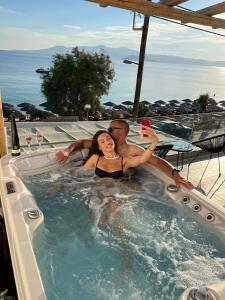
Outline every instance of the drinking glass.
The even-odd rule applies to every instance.
[[[27,150],[28,154],[31,150],[31,144],[32,136],[28,135],[27,137],[26,135],[26,139],[25,137],[28,147],[28,152]]]
[[[43,138],[43,134],[41,132],[37,132],[36,135],[37,142],[39,146],[39,149],[43,148],[42,147]]]

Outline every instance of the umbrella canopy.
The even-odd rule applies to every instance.
[[[189,104],[193,102],[191,99],[183,99],[182,102],[189,103]]]
[[[143,101],[139,102],[143,104],[146,105],[150,105],[151,103],[145,100]]]
[[[161,104],[156,103],[152,104],[153,109],[154,108],[157,108],[161,106],[159,105]]]
[[[225,106],[225,100],[223,100],[219,101],[219,102],[221,106]]]
[[[50,109],[49,104],[48,102],[46,102],[39,104],[40,107],[44,107],[45,111],[51,111],[51,107]]]
[[[114,109],[122,110],[126,110],[126,107],[125,106],[120,104],[121,105],[116,105],[115,104]]]
[[[166,104],[166,102],[162,100],[158,100],[154,102],[155,104],[164,105]]]
[[[184,102],[180,104],[180,107],[191,107],[190,103],[186,102]]]
[[[44,102],[44,103],[39,104],[39,106],[44,107],[48,107],[48,102]]]
[[[35,107],[36,106],[32,104],[27,102],[23,102],[17,105],[17,106],[22,108],[27,107],[31,107],[31,106]]]
[[[123,105],[128,106],[132,106],[133,104],[133,102],[131,101],[126,101],[122,102]]]
[[[168,103],[170,104],[166,104],[169,105],[174,108],[174,107],[178,107],[178,105],[176,103],[172,102]]]
[[[24,117],[24,116],[20,111],[16,110],[14,106],[10,104],[6,103],[2,103],[3,111],[3,116],[6,118],[10,118],[11,114],[14,113],[15,117],[20,118],[20,117]]]
[[[108,102],[103,103],[103,105],[110,107],[112,107],[116,106],[116,104],[110,101]]]
[[[174,99],[169,101],[167,101],[171,104],[175,104],[176,105],[181,103],[178,101],[179,100]]]

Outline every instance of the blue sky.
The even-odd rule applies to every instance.
[[[96,4],[82,0],[67,0],[61,1],[45,0],[31,1],[26,0],[12,1],[0,0],[0,49],[37,49],[46,48],[58,45],[71,46],[87,46],[105,45],[111,47],[126,47],[138,50],[140,45],[141,31],[132,31],[132,15],[129,11],[113,8],[101,8]],[[157,54],[177,55],[187,57],[201,58],[211,60],[225,60],[225,38],[212,35],[177,25],[151,18],[146,52]],[[223,1],[207,0],[192,0],[182,5],[186,7],[195,10]],[[215,31],[225,35],[225,29]],[[201,27],[211,31],[212,29],[208,27]],[[221,17],[225,18],[224,13]]]

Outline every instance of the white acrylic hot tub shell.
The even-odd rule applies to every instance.
[[[35,230],[43,221],[43,216],[41,212],[38,219],[30,220],[25,212],[28,210],[39,210],[35,201],[32,195],[24,185],[19,176],[24,175],[29,175],[40,174],[44,172],[52,170],[60,166],[55,161],[55,156],[56,148],[50,150],[34,152],[30,154],[24,154],[14,159],[10,155],[3,157],[0,161],[0,186],[1,200],[9,243],[10,250],[15,278],[19,300],[45,300],[46,297],[32,246],[32,235]],[[194,189],[192,191],[182,188],[175,193],[167,191],[166,187],[170,184],[174,183],[172,179],[155,168],[151,166],[145,165],[144,168],[151,171],[155,175],[165,182],[165,189],[169,196],[180,205],[186,205],[194,212],[205,218],[209,212],[214,215],[216,219],[211,222],[211,225],[216,227],[222,234],[225,234],[225,209],[218,206]],[[225,299],[225,282],[213,284],[208,287],[215,288],[216,292],[220,295],[220,299]],[[82,160],[86,156],[87,151],[79,151],[70,159],[78,161]],[[7,194],[6,183],[10,181],[14,183],[16,192],[11,194]],[[188,289],[181,295],[180,300],[187,300],[188,294],[190,289]],[[202,207],[199,212],[195,212],[193,207],[197,204]],[[186,204],[183,203],[183,197],[189,197],[190,201]]]
[[[43,221],[43,215],[37,205],[33,196],[25,186],[19,176],[24,175],[30,175],[39,174],[60,167],[55,160],[55,149],[46,151],[29,154],[24,154],[16,158],[12,158],[9,154],[0,160],[0,189],[1,203],[6,227],[11,257],[18,296],[19,300],[47,300],[41,278],[32,246],[32,237],[35,230]],[[40,216],[36,219],[30,219],[27,214],[27,212],[32,210],[37,210],[40,212]],[[15,193],[8,194],[6,186],[9,182],[15,186]],[[74,155],[72,159],[82,160],[83,156],[82,151]]]

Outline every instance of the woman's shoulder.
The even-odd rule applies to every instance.
[[[99,155],[95,154],[92,154],[89,159],[91,159],[93,161],[97,160],[98,158],[99,160]]]
[[[97,161],[99,157],[97,154],[92,154],[94,155],[91,155],[85,163],[84,166],[86,168],[94,168],[96,165]]]

